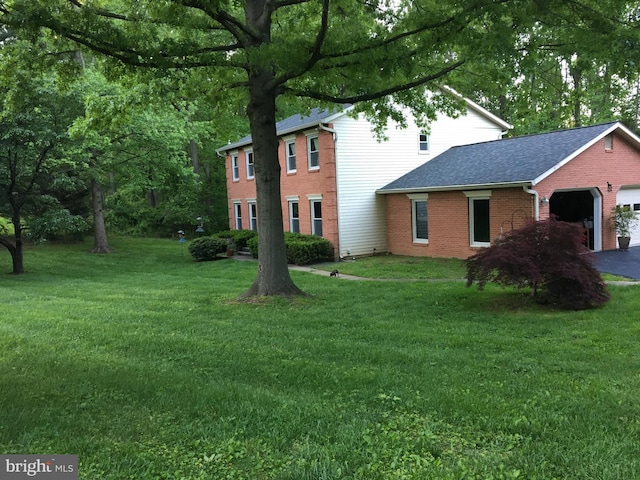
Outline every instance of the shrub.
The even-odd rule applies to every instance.
[[[226,252],[227,246],[226,240],[218,238],[206,237],[202,237],[194,240],[190,243],[188,249],[195,261],[209,261],[217,259],[219,254]]]
[[[315,235],[309,235],[289,232],[285,232],[285,241],[287,260],[288,264],[303,265],[307,265],[324,261],[333,261],[334,257],[334,253],[333,246],[329,240]],[[258,259],[258,237],[248,240],[248,246],[252,255]]]
[[[82,240],[83,236],[89,229],[88,223],[79,215],[72,215],[69,210],[65,209],[47,211],[42,216],[29,219],[27,223],[28,227],[27,238],[34,243],[40,243],[48,240],[61,239],[67,239]]]
[[[581,226],[560,221],[552,218],[542,221],[531,221],[522,228],[511,232],[496,240],[493,245],[470,257],[465,262],[467,273],[467,287],[476,282],[481,290],[487,282],[493,282],[504,286],[531,287],[534,298],[541,303],[551,303],[563,308],[572,309],[583,309],[595,307],[608,301],[609,295],[600,274],[592,265],[593,254],[584,246],[584,232]]]
[[[225,240],[232,239],[233,242],[238,250],[244,248],[248,246],[248,241],[253,238],[257,237],[257,232],[250,230],[227,230],[218,232],[212,235],[213,238],[220,238]]]

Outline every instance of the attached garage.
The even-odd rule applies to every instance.
[[[475,242],[475,204],[478,198],[484,202],[483,218],[488,222],[489,240],[502,236],[504,225],[513,225],[513,220],[521,211],[535,219],[544,219],[553,215],[564,221],[578,224],[584,229],[586,246],[593,251],[617,249],[616,235],[610,224],[611,210],[618,204],[628,205],[630,209],[640,212],[640,138],[619,122],[605,124],[454,147],[439,155],[377,191],[387,197],[387,219],[388,243],[393,253],[412,255],[467,257],[490,243]],[[427,215],[416,216],[414,197],[421,194]],[[640,246],[640,224],[632,232],[631,245]],[[420,241],[416,240],[415,227],[417,221],[423,221]],[[465,208],[465,199],[470,205]]]
[[[622,205],[640,213],[640,186],[625,186],[620,189],[617,194],[617,205]],[[640,222],[631,230],[631,239],[630,246],[636,246],[640,245]]]

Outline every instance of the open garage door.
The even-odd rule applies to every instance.
[[[623,187],[618,191],[616,204],[626,206],[633,210],[640,212],[640,187],[635,187],[627,188]],[[636,246],[640,245],[640,221],[631,231],[631,239],[630,246]]]
[[[562,221],[579,224],[585,229],[586,245],[591,250],[598,251],[602,249],[601,201],[601,197],[597,189],[585,189],[583,190],[559,191],[554,192],[549,201],[550,213]]]

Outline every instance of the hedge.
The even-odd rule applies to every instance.
[[[189,245],[188,249],[195,261],[209,261],[216,260],[219,254],[227,252],[227,241],[220,238],[206,237],[202,237],[193,240]]]
[[[321,262],[334,260],[334,251],[332,243],[327,239],[314,235],[309,235],[289,232],[285,232],[285,242],[287,259],[287,263],[298,265],[307,265]],[[253,257],[258,258],[258,236],[248,240],[247,244]]]

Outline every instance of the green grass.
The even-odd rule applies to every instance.
[[[611,287],[612,299],[604,308],[581,312],[551,311],[531,304],[526,294],[489,287],[482,293],[459,282],[395,282],[347,281],[295,271],[291,274],[298,285],[313,296],[292,301],[276,300],[247,304],[235,300],[254,280],[256,263],[227,260],[194,264],[183,246],[174,241],[114,239],[114,255],[88,255],[88,245],[48,245],[27,250],[25,276],[0,275],[0,453],[78,453],[81,479],[525,479],[640,479],[640,345],[640,298],[637,287]],[[400,266],[371,267],[368,273],[384,275]],[[10,271],[9,255],[0,256],[0,271]]]
[[[337,263],[328,263],[317,266],[328,271],[338,268],[340,273],[369,278],[394,279],[461,279],[465,277],[466,271],[464,267],[463,260],[421,257],[415,257],[391,255],[380,255],[368,257],[362,257]]]

